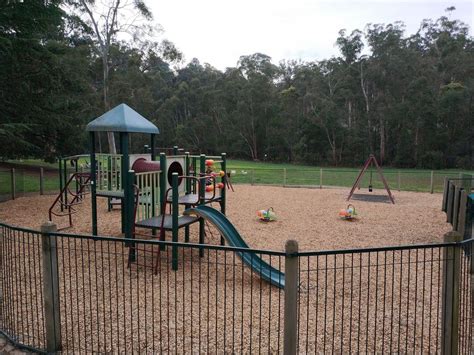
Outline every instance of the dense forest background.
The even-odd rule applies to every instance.
[[[120,15],[124,3],[108,8],[109,28],[99,29],[92,15],[94,0],[49,1],[27,0],[22,1],[0,0],[0,158],[36,157],[53,160],[55,156],[88,152],[85,124],[119,103],[125,102],[160,127],[159,146],[168,147],[177,144],[192,152],[216,153],[225,152],[235,158],[344,166],[359,165],[372,151],[386,165],[401,167],[445,168],[473,168],[474,164],[474,42],[467,25],[455,19],[455,9],[451,8],[438,20],[424,20],[416,34],[405,34],[403,23],[369,24],[362,30],[341,30],[335,42],[340,52],[339,56],[315,62],[283,61],[275,65],[267,55],[259,53],[241,56],[235,67],[221,71],[194,58],[186,65],[179,50],[169,40],[155,41],[160,36],[153,36],[152,15],[141,0],[135,0],[127,5],[144,20],[127,26],[129,37],[120,36]],[[112,148],[106,134],[99,139],[100,149],[105,152]],[[148,141],[138,136],[132,140],[137,151]]]

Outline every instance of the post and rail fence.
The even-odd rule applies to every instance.
[[[349,169],[316,168],[312,169],[306,168],[228,168],[231,175],[232,182],[237,184],[266,185],[289,187],[323,188],[328,187],[352,187],[359,170]],[[54,194],[61,190],[62,184],[64,184],[64,177],[77,171],[78,167],[69,167],[61,163],[61,174],[50,170],[46,171],[41,167],[23,168],[19,167],[11,168],[0,168],[0,202],[12,199],[29,194]],[[393,190],[403,191],[442,192],[444,179],[457,177],[463,173],[456,172],[385,170],[384,175]],[[370,174],[365,174],[360,187],[369,185]],[[383,184],[374,178],[373,184],[374,188],[383,188]],[[104,181],[111,181],[111,179],[104,179]]]
[[[325,187],[351,187],[356,179],[360,170],[348,169],[324,168],[234,168],[230,167],[229,170],[233,183],[241,183],[253,185],[263,185],[291,187],[317,188],[321,189]],[[444,178],[455,178],[463,174],[459,172],[433,171],[414,171],[392,170],[385,170],[383,173],[388,183],[393,190],[404,191],[414,191],[434,193],[443,191]],[[384,189],[383,183],[375,176],[371,182],[370,172],[364,175],[361,183],[361,187],[372,185],[375,188]],[[474,172],[468,175],[474,176]]]
[[[120,238],[58,233],[50,222],[39,231],[0,224],[0,332],[17,344],[31,350],[42,352],[200,352],[223,353],[229,352],[324,353],[373,352],[471,354],[474,294],[473,239],[463,240],[458,231],[447,233],[443,243],[313,252],[299,251],[296,241],[288,241],[284,251],[257,250],[207,244],[177,243],[180,270],[172,271],[170,242],[133,239],[137,250],[136,261],[130,263],[126,239]],[[270,266],[285,272],[285,290],[262,281],[257,270],[248,269],[239,259],[243,253],[264,259]]]
[[[57,171],[46,170],[42,167],[37,168],[30,168],[26,169],[20,168],[0,168],[0,202],[6,201],[29,195],[43,195],[56,194],[59,190],[59,179]]]

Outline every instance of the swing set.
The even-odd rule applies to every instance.
[[[383,174],[382,170],[373,154],[371,154],[364,164],[363,168],[362,168],[357,177],[355,182],[352,187],[348,197],[346,201],[349,201],[353,195],[356,189],[359,188],[360,190],[360,185],[363,177],[367,170],[367,169],[371,168],[372,164],[375,165],[378,174],[384,185],[385,189],[392,204],[396,204],[395,203],[394,199],[387,182]],[[370,169],[370,174],[368,190],[371,192],[373,191],[372,179],[373,177],[373,171],[374,170]]]

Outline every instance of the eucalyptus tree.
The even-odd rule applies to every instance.
[[[104,110],[110,110],[109,87],[110,61],[110,53],[112,45],[118,40],[118,36],[122,34],[130,36],[134,41],[138,41],[142,38],[150,35],[155,31],[155,27],[151,24],[152,14],[146,5],[143,0],[108,0],[104,1],[88,0],[68,0],[69,11],[83,21],[85,33],[90,34],[96,55],[100,57],[102,62],[102,82],[103,104]],[[108,132],[109,151],[116,154],[116,147],[113,133]]]

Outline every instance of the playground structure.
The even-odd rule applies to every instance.
[[[178,243],[179,230],[184,228],[184,241],[189,243],[190,225],[199,224],[199,244],[205,244],[206,223],[212,224],[219,232],[221,246],[226,242],[231,246],[242,248],[249,248],[241,236],[226,217],[226,188],[232,188],[226,168],[226,154],[222,152],[221,156],[192,155],[186,152],[182,155],[168,155],[160,153],[158,162],[155,153],[155,135],[160,132],[155,125],[126,105],[121,104],[88,124],[86,128],[90,135],[90,154],[68,157],[60,160],[60,174],[61,190],[49,210],[49,219],[67,216],[70,228],[72,224],[72,216],[87,194],[91,194],[92,235],[98,235],[97,197],[107,198],[109,212],[115,203],[121,205],[121,229],[126,240],[156,238],[159,230],[159,240],[165,241],[167,232],[171,232],[172,243]],[[242,253],[238,253],[244,263],[260,274],[263,279],[278,287],[284,287],[284,278],[280,272],[259,258],[249,258]],[[95,151],[96,132],[113,132],[119,134],[120,154],[102,154]],[[150,153],[129,154],[129,136],[132,132],[150,134]],[[147,263],[139,263],[139,257],[146,258],[148,254],[159,256],[164,246],[155,247],[151,252],[129,242],[128,266],[135,264],[144,266]],[[178,270],[178,247],[172,245],[172,270]],[[67,178],[67,164],[75,166],[75,172]],[[212,203],[219,203],[220,212],[210,207],[204,207]],[[184,213],[180,215],[180,206],[184,208]],[[84,167],[89,167],[89,172],[84,172]],[[176,146],[173,153],[179,153]],[[144,228],[152,233],[142,232]],[[203,256],[202,249],[199,256]],[[158,270],[155,264],[154,271]]]
[[[226,218],[208,204],[188,209],[185,215],[205,219],[209,224],[218,225],[235,244],[247,243],[255,249],[216,245],[219,239],[206,240],[207,244],[198,244],[198,228],[191,227],[190,243],[176,243],[154,239],[150,229],[147,239],[128,239],[81,235],[90,228],[90,189],[86,185],[83,204],[76,206],[73,234],[59,233],[42,234],[0,227],[5,285],[14,285],[4,296],[6,320],[0,327],[20,342],[40,349],[44,348],[41,312],[21,312],[22,305],[28,304],[28,310],[41,309],[43,286],[33,264],[39,260],[46,266],[54,253],[42,257],[42,238],[56,242],[59,294],[61,343],[65,352],[191,352],[196,349],[210,353],[241,352],[281,352],[283,348],[283,326],[288,323],[285,317],[297,314],[298,348],[300,352],[334,352],[347,353],[359,349],[369,352],[408,353],[438,353],[445,342],[441,336],[445,322],[440,310],[445,308],[442,296],[457,283],[460,294],[460,353],[466,353],[470,318],[470,254],[472,242],[457,244],[451,241],[440,243],[441,236],[448,231],[443,215],[436,206],[441,204],[441,195],[400,192],[395,206],[388,204],[375,205],[369,201],[359,201],[355,207],[365,212],[363,222],[355,228],[351,223],[334,223],[335,215],[346,196],[343,189],[310,190],[247,186],[239,186],[238,198],[227,199],[227,206],[233,225],[227,225]],[[119,231],[121,212],[107,213],[107,197],[98,202],[99,231],[107,236]],[[255,218],[254,210],[276,205],[283,222],[263,225]],[[33,228],[44,221],[44,215],[33,214],[33,206],[14,215],[9,223],[21,224],[21,213],[37,221],[27,225]],[[268,251],[281,248],[286,238],[296,236],[304,249],[297,252]],[[48,197],[16,200],[6,205],[6,209],[44,202],[51,203]],[[157,162],[137,159],[135,177],[143,171],[156,169]],[[295,309],[286,310],[286,293],[292,289],[296,295]],[[402,221],[400,234],[393,238],[386,238],[394,221]],[[445,267],[462,270],[452,282],[442,274]],[[296,286],[292,284],[287,262],[298,266]],[[180,271],[172,270],[173,248],[177,246]],[[144,250],[153,251],[148,258],[150,268],[145,268]],[[130,261],[130,245],[135,247],[137,259]],[[26,284],[19,282],[26,273],[26,280],[37,280]],[[287,204],[288,200],[298,200],[298,205]],[[456,258],[446,256],[455,249]],[[241,235],[248,237],[247,241],[237,239]],[[48,321],[51,313],[44,309]],[[198,169],[201,160],[196,156]],[[70,191],[76,192],[72,182]]]
[[[383,174],[383,172],[374,155],[372,153],[364,164],[355,181],[353,185],[347,198],[347,202],[351,199],[356,189],[360,189],[360,185],[363,177],[367,170],[369,168],[370,176],[369,184],[368,189],[371,193],[373,189],[372,182],[372,178],[373,172],[371,168],[373,164],[374,165],[380,178],[383,183],[385,189],[392,204],[395,204],[394,198],[392,194],[388,184]]]
[[[437,353],[458,346],[464,354],[470,337],[472,284],[469,266],[472,261],[472,240],[461,242],[453,238],[444,243],[338,250],[300,251],[287,247],[285,253],[251,248],[225,215],[225,189],[216,188],[219,183],[226,184],[226,157],[159,154],[159,159],[149,154],[128,155],[128,165],[123,164],[125,148],[115,155],[74,156],[61,164],[73,164],[76,170],[71,176],[63,175],[63,187],[54,205],[72,222],[72,215],[95,193],[95,207],[91,200],[91,214],[97,218],[97,197],[120,200],[122,231],[132,233],[128,239],[24,230],[0,224],[0,247],[7,258],[3,259],[5,284],[17,285],[21,292],[12,291],[6,295],[8,319],[23,321],[26,331],[0,321],[0,329],[6,329],[8,334],[20,334],[19,341],[40,349],[45,348],[41,326],[31,330],[29,324],[42,324],[41,312],[22,312],[22,308],[10,305],[30,304],[31,309],[42,307],[41,289],[35,281],[25,291],[16,279],[8,276],[28,271],[28,278],[36,280],[34,260],[41,259],[43,264],[58,270],[43,275],[57,275],[57,281],[51,283],[58,310],[56,314],[45,307],[45,318],[61,313],[60,321],[45,322],[63,330],[63,340],[54,338],[52,350],[58,343],[71,352],[191,352],[197,349],[211,353],[240,352],[278,352],[291,341],[283,340],[283,325],[291,331],[301,352],[349,352],[360,348],[370,352]],[[448,218],[463,220],[472,204],[466,188],[454,180],[448,182],[443,207],[449,208]],[[314,191],[282,191],[272,198],[279,198],[278,206],[286,206],[290,197],[311,208],[296,224],[307,227],[309,220],[316,220],[314,194],[339,194],[330,190]],[[372,227],[390,226],[389,218],[383,218],[384,212],[393,219],[408,217],[406,196],[402,193],[397,206],[383,206],[375,208],[380,217]],[[201,228],[208,223],[214,226],[227,246],[205,245]],[[452,327],[444,312],[446,308],[461,315],[454,341],[444,336]],[[189,243],[189,226],[199,224],[199,244]],[[462,294],[457,305],[444,297],[452,289],[459,289]],[[20,335],[39,332],[37,344]],[[246,231],[253,239],[251,243],[261,242],[257,231]],[[370,240],[386,236],[386,229],[379,235],[371,228]],[[185,228],[184,244],[178,241],[179,228]],[[99,212],[118,218],[118,213],[107,213],[103,203]],[[328,228],[343,230],[348,224],[338,223]],[[219,166],[213,174],[209,168],[211,159]],[[293,229],[289,235],[305,236],[306,228],[299,233]],[[222,213],[210,206],[212,202],[220,203]],[[171,241],[164,241],[165,231],[172,231]],[[275,245],[275,235],[271,235],[265,245]],[[278,227],[278,234],[284,234],[278,223],[261,229]],[[344,236],[345,243],[352,232],[332,234]],[[385,341],[383,332],[387,335],[400,341]],[[332,239],[320,230],[321,239]],[[457,257],[448,258],[454,247]],[[45,242],[55,246],[50,253]],[[328,204],[324,197],[315,203]],[[183,272],[175,272],[181,262]],[[147,266],[152,266],[154,272],[146,272]],[[264,198],[256,197],[259,207]],[[365,201],[362,208],[371,208]],[[452,226],[463,226],[462,221]],[[330,219],[334,218],[332,205]]]
[[[343,190],[310,190],[241,186],[237,198],[228,199],[228,211],[240,234],[249,237],[246,241],[253,249],[214,245],[219,243],[197,244],[198,231],[191,227],[191,243],[176,243],[134,238],[137,251],[141,248],[155,251],[150,262],[159,260],[158,273],[129,261],[128,239],[81,235],[90,219],[89,196],[75,217],[74,234],[52,233],[47,237],[56,240],[62,338],[63,351],[72,352],[165,352],[190,352],[197,349],[211,353],[238,352],[282,352],[284,315],[298,314],[299,352],[333,352],[347,353],[358,348],[372,352],[403,353],[439,353],[443,342],[440,336],[443,322],[441,313],[445,283],[444,266],[460,264],[460,334],[464,340],[469,333],[467,313],[470,308],[468,264],[468,242],[455,247],[459,257],[449,258],[443,253],[452,251],[454,243],[440,244],[441,235],[449,230],[440,211],[441,195],[400,193],[396,206],[359,202],[355,208],[376,210],[380,217],[375,220],[370,212],[358,229],[371,229],[366,238],[371,250],[351,249],[353,224],[334,222],[334,213],[344,199]],[[24,328],[8,328],[10,323],[0,323],[0,327],[23,343],[40,349],[44,347],[41,312],[14,313],[27,303],[32,310],[41,307],[42,298],[35,294],[43,285],[39,282],[30,282],[27,286],[7,278],[16,287],[5,295],[7,319],[21,320]],[[50,260],[40,256],[42,235],[2,228],[5,238],[0,246],[7,256],[2,265],[5,269],[4,277],[28,270],[27,280],[36,279],[34,260]],[[406,239],[383,238],[393,223],[385,216],[417,222],[407,234],[420,236],[430,223],[439,227],[424,232],[425,239],[415,241],[402,232]],[[283,194],[270,200],[284,219],[284,223],[262,225],[255,218],[254,211],[264,203],[264,196]],[[120,211],[107,213],[106,197],[98,205],[99,215],[113,223],[99,222],[99,231],[104,233],[111,224],[119,231]],[[290,230],[287,225],[314,221],[318,215],[337,232],[309,233],[317,224]],[[298,234],[300,245],[307,244],[298,253],[272,252],[267,248],[280,249],[286,237]],[[296,290],[298,309],[286,312],[284,306],[288,290]],[[280,271],[280,276],[262,265],[262,274],[245,262],[254,263],[260,256],[269,265]],[[292,287],[286,261],[298,264],[298,283]],[[171,270],[173,244],[178,246],[179,272]],[[340,235],[345,242],[346,250],[335,250],[330,241]],[[283,205],[291,196],[308,210],[305,216],[298,207]],[[426,201],[415,210],[411,210],[409,199]],[[196,207],[217,216],[218,212],[207,205]],[[279,283],[284,276],[284,290],[272,283],[271,279]],[[462,339],[459,353],[465,353],[466,343]],[[156,252],[159,245],[166,246],[158,258]],[[45,216],[30,214],[41,223]],[[12,300],[12,294],[24,288],[17,298]],[[35,335],[40,330],[36,338],[25,338],[22,334]],[[10,204],[21,205],[23,198]],[[288,211],[297,209],[290,219]],[[364,237],[355,230],[355,238]],[[48,198],[36,198],[46,203]],[[198,254],[204,248],[204,258]]]

